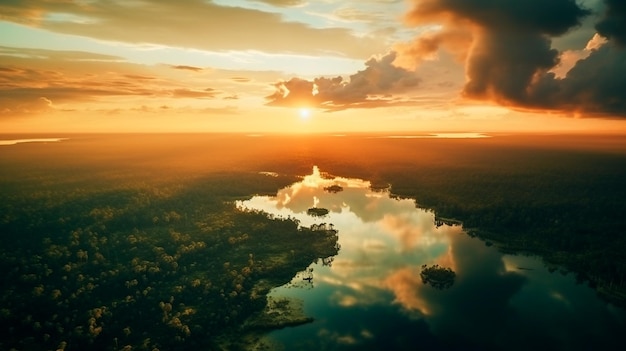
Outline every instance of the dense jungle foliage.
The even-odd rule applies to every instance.
[[[591,283],[604,298],[625,306],[626,297],[626,140],[621,136],[497,136],[485,139],[389,139],[376,136],[272,136],[258,137],[211,135],[139,135],[131,136],[69,136],[70,140],[50,145],[19,145],[0,149],[0,267],[3,271],[0,316],[2,349],[176,349],[219,348],[233,340],[228,335],[242,334],[242,322],[262,309],[268,289],[285,283],[314,260],[334,255],[338,250],[335,233],[298,228],[298,221],[235,208],[233,200],[257,194],[272,194],[311,171],[313,165],[334,175],[370,180],[374,189],[390,186],[395,195],[414,198],[418,206],[434,209],[439,217],[459,219],[470,233],[509,252],[540,254],[551,268],[576,272],[581,282]]]
[[[5,179],[0,192],[3,200],[0,205],[2,242],[0,250],[0,268],[3,272],[0,317],[0,348],[26,350],[75,350],[232,349],[243,334],[255,332],[241,328],[244,321],[264,308],[269,289],[286,283],[299,271],[303,270],[314,260],[336,255],[336,232],[299,228],[297,221],[286,218],[274,218],[264,213],[235,208],[233,198],[263,191],[274,191],[285,184],[286,179],[253,174],[220,173],[208,175],[199,181],[190,181],[153,178],[139,181],[133,177],[111,180],[99,174],[70,173],[66,174],[49,172],[36,176],[14,172],[11,180]]]

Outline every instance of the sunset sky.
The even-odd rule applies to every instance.
[[[513,131],[609,131],[626,133],[626,1],[617,0],[146,0],[1,0],[0,11],[0,132],[259,132],[263,133],[381,131],[421,132],[434,131],[508,132]]]

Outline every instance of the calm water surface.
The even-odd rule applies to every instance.
[[[66,138],[32,138],[30,139],[18,139],[0,140],[0,146],[12,145],[24,143],[41,143],[58,142],[63,141],[68,139]]]
[[[269,337],[287,350],[327,350],[508,349],[521,350],[531,348],[566,350],[618,349],[623,344],[626,327],[626,312],[597,298],[594,291],[583,284],[577,284],[573,275],[548,271],[538,257],[506,255],[465,233],[460,225],[438,221],[432,211],[416,208],[414,200],[393,198],[387,191],[373,191],[368,181],[324,175],[316,168],[299,182],[278,191],[276,196],[258,196],[238,204],[243,207],[258,209],[277,215],[295,217],[305,226],[331,224],[338,230],[341,249],[331,262],[321,260],[293,278],[291,283],[273,290],[271,295],[303,299],[306,313],[316,319],[313,323],[272,332]],[[420,274],[422,264],[447,266],[457,273],[454,283],[449,289],[437,289],[421,281]],[[312,207],[328,208],[331,212],[325,217],[309,216],[306,210]],[[323,189],[332,185],[341,185],[342,191],[334,192]]]

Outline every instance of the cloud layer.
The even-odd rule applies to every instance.
[[[456,108],[460,104],[498,104],[509,108],[501,110],[531,111],[533,116],[547,112],[572,116],[612,118],[626,117],[626,2],[619,0],[388,0],[310,2],[301,0],[208,1],[204,0],[86,1],[0,1],[0,19],[11,39],[2,45],[38,46],[42,49],[0,47],[0,114],[6,116],[64,110],[84,111],[137,108],[166,106],[172,112],[179,109],[223,108],[225,99],[243,109],[259,109],[258,105],[319,108],[328,111],[396,106],[394,118],[407,122],[466,118]],[[43,50],[45,48],[91,50],[95,52]],[[56,45],[57,40],[74,41],[71,46]],[[66,33],[82,37],[73,39],[58,33]],[[381,120],[385,119],[372,112],[371,117]],[[400,22],[401,13],[405,14],[405,23]],[[513,116],[532,115],[512,112]],[[101,39],[113,41],[102,45]]]
[[[346,56],[356,58],[365,58],[386,49],[380,38],[357,36],[345,28],[315,28],[303,23],[285,21],[279,14],[239,7],[219,5],[210,1],[197,0],[95,1],[66,1],[62,2],[41,0],[27,1],[0,2],[0,19],[63,33],[137,44],[157,44],[175,47],[192,48],[212,51],[253,50],[276,53],[315,54]],[[279,6],[301,5],[301,1],[290,0],[272,1],[267,0],[263,2]]]
[[[191,79],[187,75],[198,75],[201,69],[187,66],[175,66],[149,67],[119,61],[118,57],[82,52],[70,52],[35,49],[17,49],[0,47],[0,56],[3,60],[0,64],[0,115],[13,116],[50,111],[54,109],[72,110],[85,103],[95,106],[101,103],[109,109],[121,108],[121,100],[128,100],[131,107],[139,101],[143,103],[155,101],[162,105],[164,100],[191,100],[200,101],[224,99],[229,97],[227,92],[205,85],[213,82],[209,80]]]
[[[423,55],[434,52],[440,48],[464,53],[467,80],[462,94],[471,99],[492,100],[504,105],[520,108],[545,109],[608,116],[626,116],[626,104],[622,95],[626,88],[626,79],[611,72],[624,72],[626,54],[622,48],[626,31],[624,2],[620,0],[606,0],[606,14],[597,26],[600,33],[609,39],[609,43],[599,48],[594,48],[588,57],[577,62],[564,78],[558,78],[551,71],[560,63],[560,53],[552,47],[552,39],[565,34],[580,25],[583,19],[592,13],[573,0],[520,0],[498,1],[474,0],[423,0],[414,2],[413,8],[407,15],[408,22],[415,25],[444,24],[438,36],[417,38],[413,50],[404,51],[413,54],[416,61],[423,60]],[[448,33],[470,32],[471,38],[470,43],[461,41]]]
[[[613,40],[623,46],[626,46],[626,3],[622,0],[604,0],[607,6],[604,17],[596,26],[597,31],[603,36]]]
[[[399,100],[392,98],[390,94],[401,93],[416,87],[419,82],[415,72],[393,65],[396,58],[396,52],[391,52],[379,59],[372,58],[365,62],[366,68],[352,75],[346,80],[339,76],[334,78],[321,77],[310,80],[306,80],[298,78],[292,78],[287,81],[282,81],[275,84],[276,91],[268,97],[268,105],[275,106],[304,107],[318,107],[330,110],[338,110],[357,107],[369,107],[386,106],[401,103]]]

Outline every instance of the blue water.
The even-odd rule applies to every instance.
[[[258,196],[239,204],[244,207],[260,209],[278,215],[298,218],[303,226],[331,222],[338,231],[341,249],[330,265],[314,262],[311,282],[302,279],[309,273],[303,272],[286,285],[275,289],[270,294],[303,300],[305,313],[315,319],[313,323],[272,332],[268,337],[286,350],[487,350],[491,349],[526,350],[530,348],[561,350],[613,349],[622,344],[622,334],[626,327],[626,312],[598,298],[594,290],[583,284],[578,284],[572,274],[548,271],[539,257],[506,255],[478,239],[468,236],[460,225],[436,223],[435,212],[416,208],[414,200],[392,198],[388,192],[371,191],[368,181],[324,176],[316,167],[312,174],[271,196]],[[443,290],[424,283],[419,276],[422,264],[451,268],[456,274],[453,285]],[[322,207],[330,210],[330,214],[320,219],[306,214],[309,207]],[[340,185],[343,190],[334,194],[323,189],[331,185]]]

